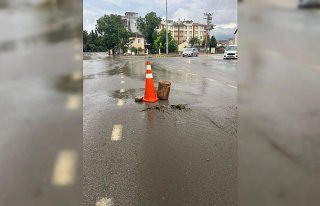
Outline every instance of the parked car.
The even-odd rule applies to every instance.
[[[228,45],[225,50],[224,55],[224,57],[222,58],[227,59],[237,59],[238,57],[237,45]]]
[[[302,8],[320,8],[320,0],[300,0],[299,3],[299,7]]]
[[[182,57],[189,56],[187,57],[198,56],[199,53],[197,48],[187,48],[183,51],[182,56]]]

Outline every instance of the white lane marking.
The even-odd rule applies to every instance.
[[[80,61],[82,59],[81,55],[77,54],[76,53],[73,57],[75,61]]]
[[[124,100],[120,99],[118,99],[117,106],[123,106],[124,104]]]
[[[117,141],[121,140],[122,136],[122,133],[123,125],[119,124],[117,124],[113,126],[112,134],[111,137],[111,141]]]
[[[67,108],[65,109],[71,110],[75,110],[79,109],[81,102],[80,103],[81,99],[80,101],[80,95],[74,94],[70,94],[72,95],[68,95],[68,97],[65,107]]]
[[[126,81],[121,81],[121,84],[124,84],[125,82]]]
[[[122,80],[124,77],[125,76],[121,76]]]
[[[72,73],[71,79],[75,81],[77,81],[81,80],[82,76],[82,73],[80,71],[76,71]]]
[[[216,80],[208,78],[204,78],[210,81],[216,82]]]
[[[112,199],[110,198],[103,198],[101,199],[96,202],[96,206],[112,206],[113,204]]]
[[[216,82],[218,80],[208,78],[204,78],[206,79],[213,82]],[[226,85],[232,88],[237,89],[238,89],[238,87],[228,84]],[[224,82],[223,84],[225,84]]]
[[[76,152],[72,150],[64,150],[59,152],[56,161],[53,173],[52,180],[52,184],[56,186],[65,186],[73,184],[75,181],[76,171],[76,167],[78,156]]]
[[[120,93],[126,92],[125,91],[125,89],[120,89]]]
[[[228,86],[232,88],[237,89],[237,87],[232,85],[227,84],[229,85]]]

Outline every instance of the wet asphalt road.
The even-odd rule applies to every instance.
[[[82,139],[82,103],[81,99],[82,91],[82,38],[79,30],[82,26],[82,5],[80,0],[69,1],[65,4],[39,5],[42,1],[4,1],[8,3],[4,8],[0,8],[0,22],[2,29],[0,37],[0,93],[1,97],[0,106],[1,110],[0,129],[0,205],[11,206],[36,206],[41,205],[54,206],[72,206],[81,204]]]
[[[266,0],[260,1],[248,0],[239,5],[239,25],[243,28],[239,30],[240,48],[239,67],[239,117],[238,148],[239,205],[280,206],[298,206],[303,205],[310,206],[319,205],[320,199],[320,127],[320,95],[319,91],[320,85],[320,62],[318,49],[320,45],[319,38],[320,29],[319,24],[320,10],[304,10],[297,9],[297,1],[284,1]]]
[[[196,58],[184,58],[180,57],[151,59],[155,86],[159,80],[168,80],[172,83],[169,101],[161,101],[157,103],[134,103],[134,96],[143,96],[144,90],[145,68],[145,57],[108,57],[102,53],[85,53],[84,58],[84,80],[83,107],[84,122],[83,157],[84,205],[185,205],[236,205],[237,199],[237,140],[236,136],[237,128],[237,98],[236,61],[224,61],[218,56],[200,56]],[[158,104],[188,104],[189,110],[175,110],[163,112],[155,110],[141,111],[145,108]]]

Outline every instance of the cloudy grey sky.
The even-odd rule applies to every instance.
[[[208,12],[213,13],[213,22],[216,26],[216,29],[212,32],[218,40],[232,38],[234,32],[237,27],[237,0],[168,0],[168,19],[178,20],[179,17],[182,21],[184,19],[192,20],[198,23],[205,23],[203,16],[203,12]],[[165,0],[84,0],[84,14],[83,18],[85,30],[89,31],[95,28],[96,20],[105,14],[115,14],[124,15],[125,12],[130,11],[139,13],[139,16],[145,16],[147,12],[156,11],[157,15],[165,19]]]

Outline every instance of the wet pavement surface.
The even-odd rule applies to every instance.
[[[83,64],[84,91],[83,96],[84,135],[83,144],[84,205],[203,205],[236,205],[237,199],[237,90],[236,70],[237,61],[227,61],[209,56],[200,56],[196,58],[184,58],[180,57],[166,58],[151,58],[153,75],[156,87],[159,80],[167,80],[171,82],[171,90],[168,102],[164,100],[154,103],[135,103],[135,97],[144,95],[145,65],[146,58],[135,56],[109,57],[102,53],[85,53]],[[171,105],[185,104],[188,109],[178,109]],[[159,110],[153,108],[162,108],[166,111]]]
[[[298,1],[258,1],[248,0],[239,5],[239,24],[241,28],[239,32],[239,48],[240,52],[239,63],[239,127],[238,138],[239,148],[238,152],[239,162],[238,168],[239,180],[239,205],[288,205],[292,206],[307,205],[318,205],[320,201],[320,172],[320,132],[319,128],[320,122],[320,95],[319,91],[320,85],[320,65],[318,49],[320,45],[319,38],[320,29],[319,24],[320,10],[297,10]]]
[[[59,205],[64,206],[81,205],[81,184],[82,166],[81,162],[82,146],[82,102],[81,98],[82,92],[82,38],[79,30],[82,26],[82,2],[73,0],[66,3],[59,0],[55,1],[32,0],[22,1],[16,0],[14,1],[1,1],[0,10],[0,22],[2,30],[0,36],[0,90],[1,98],[0,105],[1,109],[0,132],[0,205],[13,206]]]

